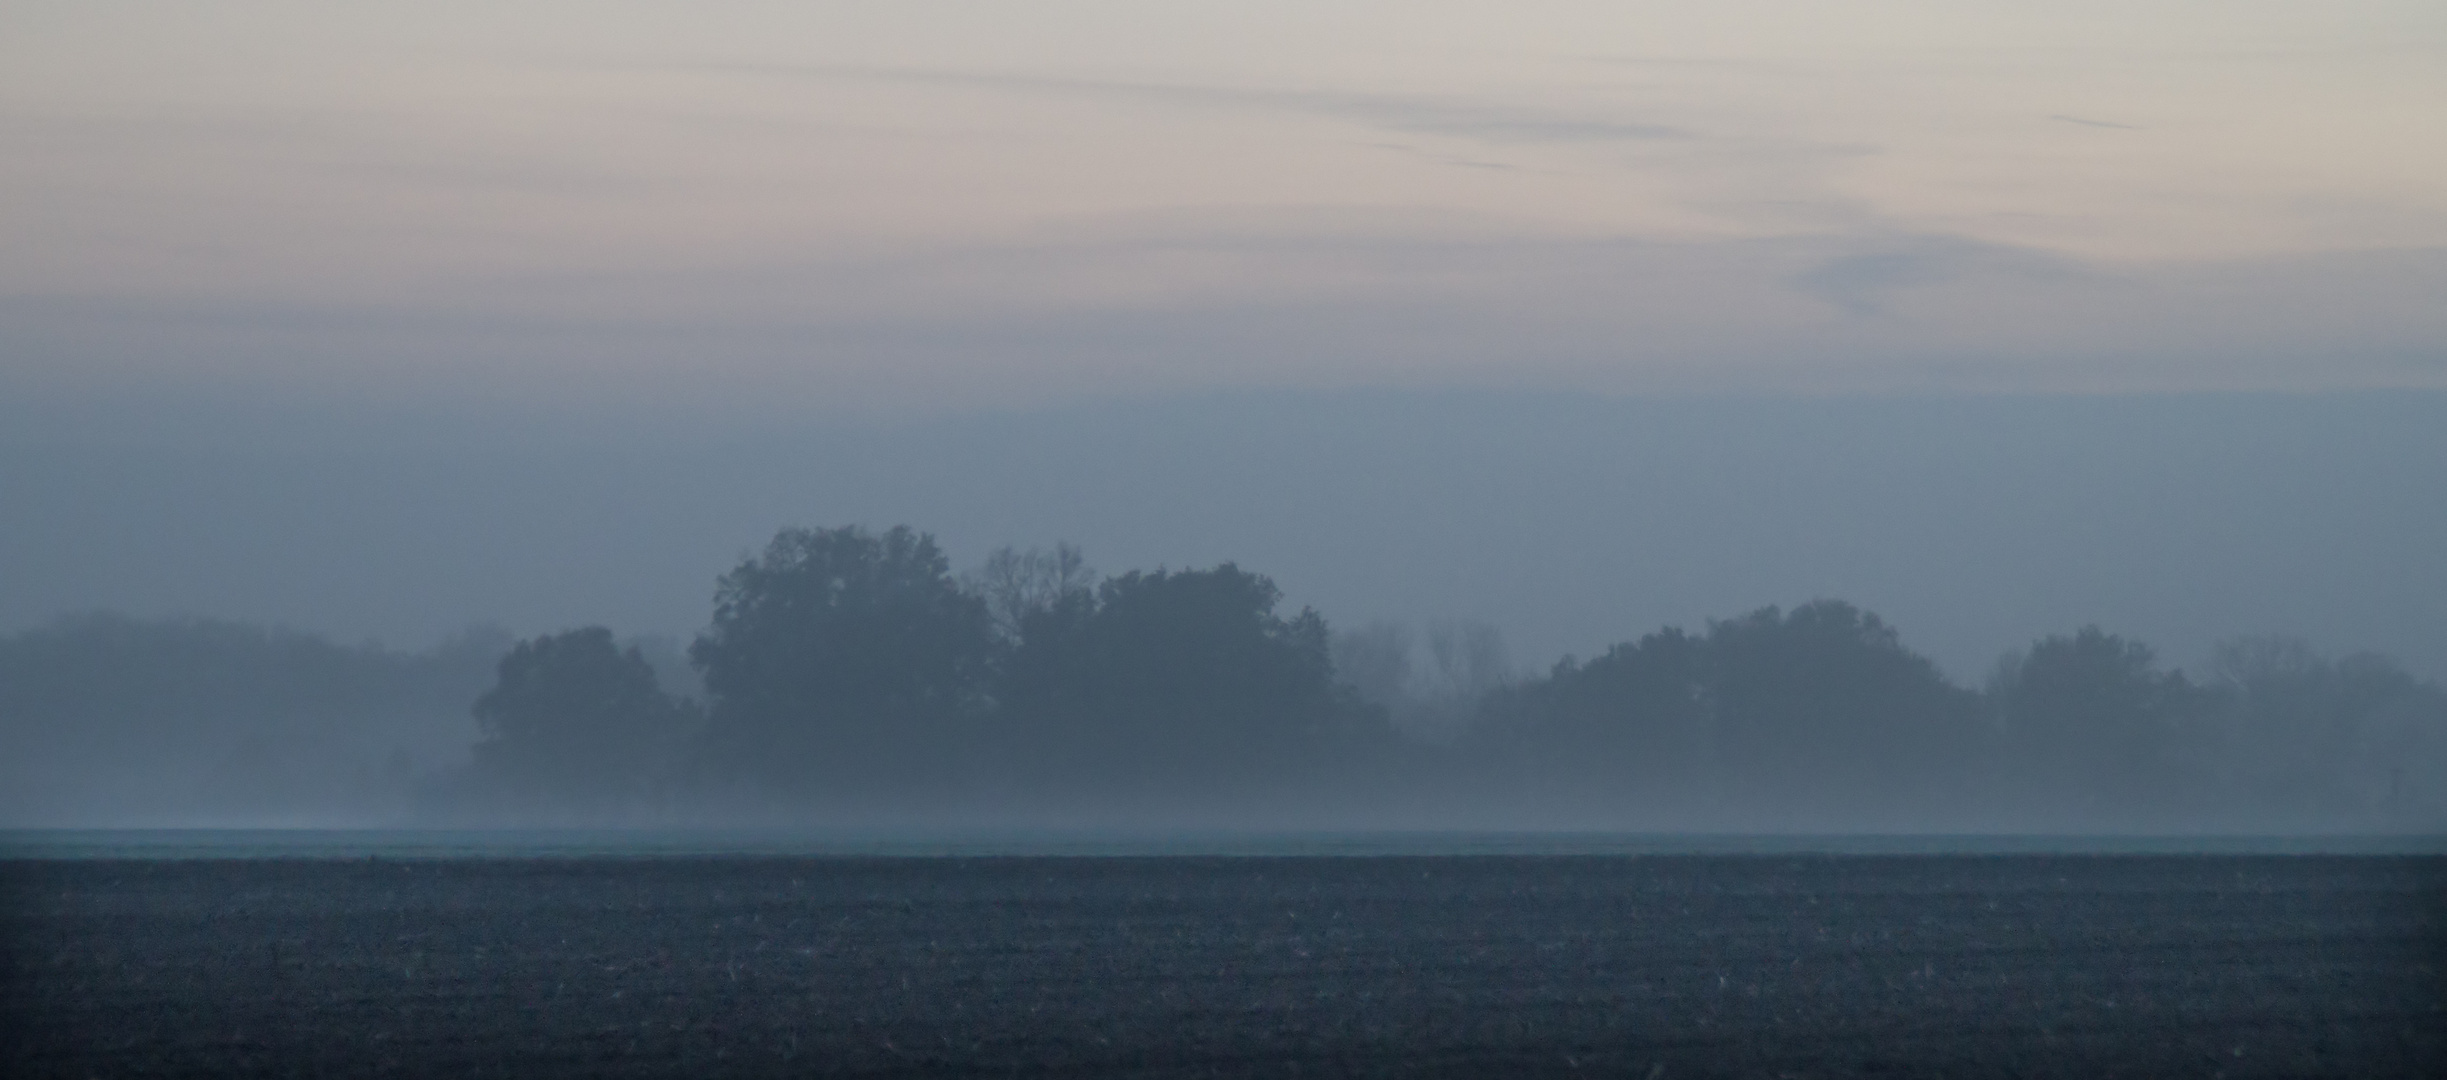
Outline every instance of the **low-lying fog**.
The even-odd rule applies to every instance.
[[[418,654],[227,622],[82,615],[0,640],[0,708],[8,741],[0,820],[12,826],[796,826],[904,830],[1430,829],[1841,832],[2419,833],[2447,830],[2447,690],[2371,653],[2330,658],[2291,638],[2233,639],[2199,676],[2165,668],[2145,644],[2088,626],[2005,656],[1980,686],[1956,685],[1876,615],[1832,599],[1670,628],[1532,673],[1514,667],[1499,630],[1480,622],[1333,628],[1313,610],[1287,610],[1270,580],[1234,565],[1096,576],[1073,548],[1002,550],[960,577],[922,532],[789,529],[722,578],[712,627],[687,647],[587,627],[514,642],[501,630],[473,630]]]
[[[33,417],[5,438],[0,607],[17,629],[0,637],[0,825],[812,825],[850,827],[2390,833],[2447,831],[2446,500],[2432,499],[2447,452],[2447,395],[1583,403],[1538,397],[1364,394],[1223,398],[737,436],[370,425],[358,438],[313,423],[103,429]],[[427,647],[384,646],[476,620]]]

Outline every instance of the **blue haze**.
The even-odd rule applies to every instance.
[[[599,621],[627,631],[687,635],[704,622],[714,577],[783,524],[910,523],[937,533],[962,565],[1002,543],[1078,542],[1101,570],[1238,560],[1335,620],[1478,618],[1500,626],[1527,667],[1655,629],[1831,595],[1880,612],[1959,680],[1976,680],[2002,651],[2089,622],[2148,641],[2185,666],[2230,634],[2297,634],[2324,651],[2381,650],[2429,679],[2447,672],[2447,392],[2274,395],[1617,398],[1489,391],[1244,392],[924,418],[713,419],[701,414],[476,407],[19,398],[0,413],[0,630],[83,609],[228,616],[419,647],[473,621],[495,620],[522,634]]]

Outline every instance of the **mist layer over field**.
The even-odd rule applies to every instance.
[[[1077,546],[1001,547],[961,570],[927,531],[844,526],[784,529],[717,579],[708,625],[686,640],[580,627],[525,637],[481,627],[417,653],[228,621],[82,614],[0,638],[0,733],[9,750],[0,824],[21,827],[499,827],[813,830],[849,836],[1618,831],[1647,834],[2415,835],[2447,831],[2447,690],[2380,653],[2332,653],[2285,636],[2232,636],[2191,669],[2168,664],[2145,641],[2088,624],[2038,636],[1969,680],[1953,676],[1877,613],[1839,599],[1770,606],[1647,631],[1586,655],[1523,665],[1500,627],[1478,619],[1336,623],[1239,563],[1100,572]]]

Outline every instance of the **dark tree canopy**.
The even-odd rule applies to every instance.
[[[687,734],[684,709],[661,690],[654,672],[637,647],[619,648],[608,628],[592,627],[521,641],[499,663],[497,684],[474,703],[473,711],[485,738],[473,750],[478,777],[493,795],[523,800],[541,798],[569,808],[614,809],[646,797],[667,769],[671,754]]]
[[[2048,797],[2084,815],[2101,818],[2173,812],[2185,804],[2203,779],[2182,752],[2213,702],[2179,672],[2161,672],[2149,647],[2093,627],[2040,640],[2026,654],[2003,665],[1990,691],[2017,774]]]
[[[778,789],[887,779],[868,765],[886,764],[885,773],[912,768],[921,752],[940,754],[961,719],[980,708],[996,640],[985,603],[960,589],[933,538],[902,526],[877,535],[856,527],[784,530],[762,552],[719,579],[712,625],[689,650],[712,700],[707,747],[718,767]]]
[[[1311,610],[1286,619],[1274,613],[1281,595],[1270,580],[1227,563],[1210,570],[1131,572],[1104,582],[1092,599],[1079,595],[1030,616],[1000,685],[1000,697],[1014,730],[1077,778],[1165,783],[1243,776],[1270,760],[1279,765],[1320,751],[1356,704],[1336,693],[1325,623]]]
[[[1619,644],[1584,664],[1567,657],[1546,677],[1492,697],[1469,743],[1468,750],[1506,760],[1514,770],[1578,787],[1601,785],[1621,789],[1605,793],[1628,801],[1649,803],[1702,796],[1713,789],[1713,747],[1702,640],[1670,627],[1630,643]]]
[[[1772,607],[1713,624],[1701,637],[1670,628],[1614,648],[1586,664],[1565,660],[1546,679],[1491,698],[1480,751],[1511,762],[1518,772],[1571,786],[1613,785],[1598,801],[1615,807],[1674,808],[1761,827],[1807,829],[1889,820],[1924,812],[1963,784],[1959,772],[1979,736],[1974,698],[1946,683],[1932,663],[1903,647],[1895,631],[1876,617],[1839,601],[1817,601],[1786,612]]]
[[[1853,807],[1875,812],[1922,811],[1950,765],[1966,760],[1967,743],[1976,736],[1977,709],[1971,697],[1948,684],[1931,661],[1903,647],[1896,631],[1877,617],[1843,602],[1820,600],[1783,613],[1773,607],[1712,625],[1706,640],[1707,693],[1716,733],[1715,753],[1735,799],[1786,814],[1792,825],[1807,827],[1812,810]]]

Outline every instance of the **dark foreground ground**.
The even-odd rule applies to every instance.
[[[915,1075],[1904,1076],[2447,1076],[2447,859],[2372,857],[1746,857],[654,859],[19,861],[0,865],[0,1073],[8,1076],[430,1074],[517,1076]]]

